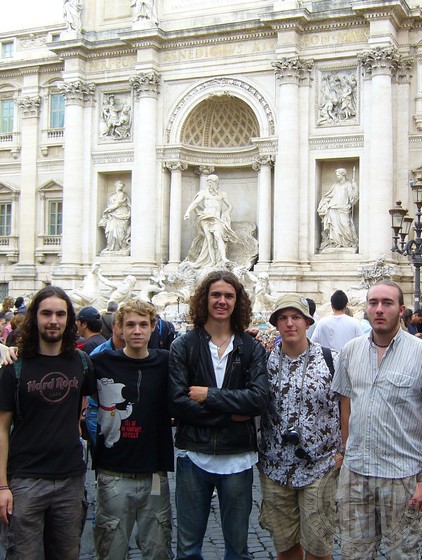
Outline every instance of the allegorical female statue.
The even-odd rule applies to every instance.
[[[335,171],[337,180],[322,198],[318,206],[317,211],[322,221],[322,238],[320,247],[320,251],[326,248],[358,248],[358,239],[353,219],[353,208],[358,200],[358,187],[354,179],[347,180],[346,169],[340,168]]]
[[[99,224],[100,227],[104,227],[107,243],[106,252],[117,252],[125,254],[129,254],[130,244],[130,233],[131,205],[129,196],[125,193],[124,189],[125,185],[122,181],[116,181],[115,186],[115,191],[110,197],[108,205],[104,211]]]

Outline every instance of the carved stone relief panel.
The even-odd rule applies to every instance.
[[[347,126],[359,124],[359,82],[356,68],[350,68],[348,69],[333,69],[321,70],[318,76],[316,100],[316,125],[320,127]]]
[[[100,97],[98,123],[99,121],[98,131],[100,143],[132,141],[133,117],[133,111],[131,93],[128,91],[122,91],[118,92],[101,92]]]

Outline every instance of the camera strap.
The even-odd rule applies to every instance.
[[[300,425],[300,416],[302,407],[303,399],[303,391],[304,381],[308,365],[310,352],[310,346],[308,341],[307,348],[302,368],[301,380],[300,391],[300,399],[298,411],[297,416],[298,425]],[[282,362],[285,356],[289,357],[283,352],[281,344],[280,346],[279,369],[279,393],[281,388],[281,382]],[[289,386],[290,384],[290,376],[289,378]]]

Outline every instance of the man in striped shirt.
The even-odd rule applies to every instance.
[[[379,544],[383,542],[391,560],[420,560],[419,543],[422,533],[420,520],[422,501],[422,341],[400,329],[400,319],[405,309],[402,290],[395,282],[383,281],[372,286],[367,293],[367,315],[373,329],[369,334],[352,340],[346,344],[341,352],[332,387],[341,397],[342,435],[346,451],[339,480],[338,497],[342,552],[342,557],[351,560],[375,559]]]

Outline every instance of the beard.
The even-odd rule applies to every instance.
[[[41,338],[44,342],[49,343],[56,343],[62,341],[63,337],[63,332],[59,331],[39,332],[40,339]]]

